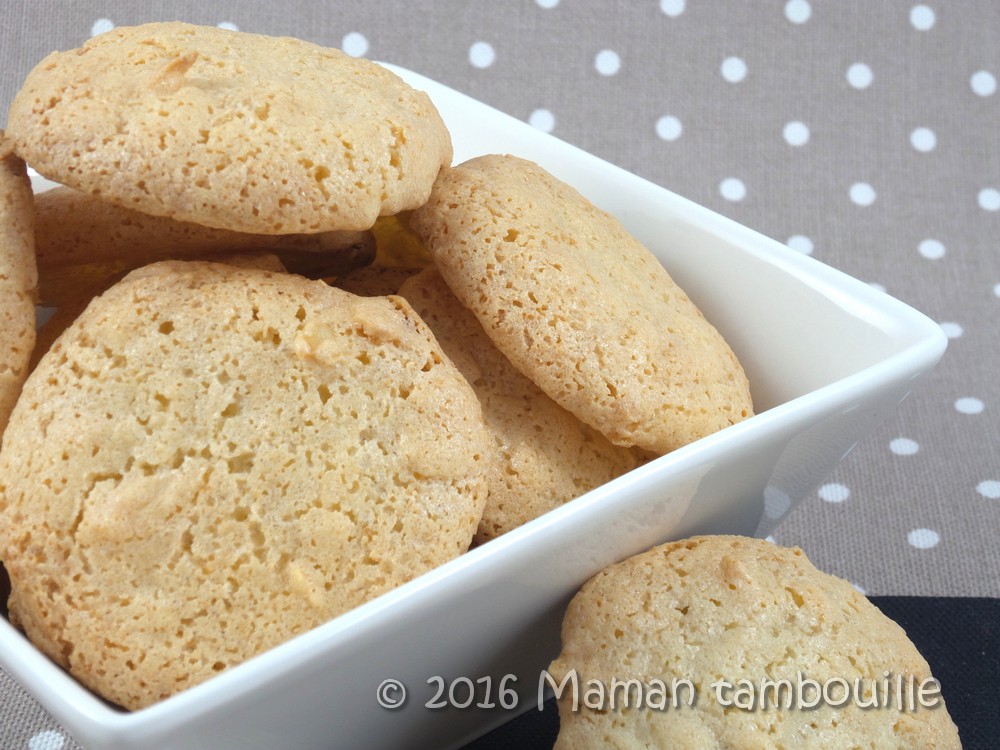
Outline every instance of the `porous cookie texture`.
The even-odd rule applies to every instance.
[[[573,707],[570,682],[558,700],[560,721],[557,749],[658,747],[697,750],[705,748],[869,748],[873,749],[960,748],[957,731],[931,677],[931,670],[903,630],[845,581],[817,570],[800,550],[742,537],[719,536],[694,538],[666,544],[604,570],[586,584],[571,602],[563,620],[562,651],[549,670],[558,684],[575,672],[581,701],[591,679],[589,701],[600,708]],[[612,710],[610,685],[633,679],[630,707],[624,707],[620,688]],[[928,686],[922,704],[906,686]],[[761,681],[789,681],[778,693]],[[806,679],[819,686],[796,692]],[[897,705],[897,676],[902,687],[902,703]],[[597,683],[609,688],[602,703]],[[648,690],[640,700],[638,684]]]
[[[639,450],[616,446],[550,399],[536,385],[519,372],[493,344],[471,312],[464,308],[435,269],[428,268],[404,282],[398,294],[406,298],[435,334],[443,349],[473,387],[483,408],[484,418],[496,445],[489,477],[489,495],[476,537],[477,543],[484,543],[640,465],[647,457]]]
[[[29,74],[9,109],[8,127],[22,157],[45,177],[117,204],[148,213],[235,231],[272,234],[370,228],[380,214],[391,214],[423,204],[439,169],[452,161],[451,137],[429,98],[380,65],[304,41],[173,22],[117,28],[91,38],[79,49],[49,54]]]
[[[634,446],[662,454],[750,416],[752,407],[747,379],[733,351],[652,254],[615,219],[537,165],[513,156],[487,155],[442,172],[427,204],[414,212],[410,224],[428,247],[440,272],[463,305],[471,309],[499,350],[555,401],[619,445]]]
[[[54,344],[27,381],[0,458],[0,554],[12,579],[11,616],[43,651],[108,700],[133,710],[150,704],[322,623],[464,552],[470,544],[485,502],[488,438],[475,395],[409,305],[401,298],[363,298],[297,276],[198,262],[164,262],[134,272],[94,301]]]
[[[106,274],[93,279],[88,278],[80,279],[71,292],[67,291],[67,296],[63,297],[45,322],[37,329],[35,345],[30,361],[29,372],[33,369],[63,331],[86,309],[93,299],[104,292],[127,275],[126,271],[116,272],[113,265],[105,268]],[[268,253],[247,253],[232,255],[214,256],[209,258],[214,262],[241,267],[283,272],[287,270],[276,255]],[[94,266],[88,266],[88,270],[94,270]]]
[[[81,290],[102,285],[108,278],[120,279],[128,272],[149,263],[164,260],[219,260],[220,256],[278,253],[292,271],[315,278],[328,274],[339,274],[369,264],[375,257],[375,238],[371,230],[335,231],[310,234],[262,235],[216,229],[124,208],[66,187],[59,187],[35,195],[35,248],[38,271],[38,302],[44,306],[59,307],[78,298]]]
[[[33,235],[34,214],[32,193],[24,162],[11,153],[9,143],[0,130],[0,443],[10,414],[18,397],[27,372],[35,341],[35,306],[34,297],[37,281]]]
[[[67,187],[58,187],[36,195],[36,251],[39,268],[44,269],[103,262],[130,261],[137,265],[168,259],[203,259],[210,254],[260,251],[332,254],[359,252],[368,263],[374,256],[374,237],[368,230],[322,232],[313,234],[262,235],[218,229],[127,209]]]

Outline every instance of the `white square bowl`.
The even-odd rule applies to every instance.
[[[388,66],[432,97],[453,133],[457,162],[482,153],[511,153],[537,162],[619,218],[661,261],[732,345],[749,375],[757,415],[669,454],[324,625],[178,695],[135,713],[123,712],[97,698],[36,650],[6,619],[0,617],[0,664],[87,747],[116,749],[227,748],[456,747],[539,703],[539,675],[558,652],[563,607],[584,581],[608,565],[664,541],[702,533],[768,534],[801,498],[813,490],[836,463],[899,403],[917,379],[939,361],[947,342],[938,325],[902,303],[778,243],[415,73]],[[396,711],[379,707],[377,692],[390,677],[405,686],[408,700]],[[430,709],[439,683],[454,686],[453,703],[464,703],[475,685],[474,703],[466,708]]]

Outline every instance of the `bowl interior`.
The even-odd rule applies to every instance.
[[[557,632],[559,606],[578,583],[603,566],[661,538],[670,527],[660,518],[676,498],[679,507],[712,486],[712,470],[748,472],[744,490],[733,480],[717,493],[719,511],[739,516],[741,503],[758,502],[770,467],[779,463],[791,435],[817,424],[824,413],[853,408],[886,383],[911,379],[932,366],[943,351],[945,337],[931,321],[899,302],[782,245],[415,73],[388,66],[432,97],[452,131],[457,162],[483,153],[510,153],[533,160],[618,217],[658,258],[732,345],[748,374],[758,416],[688,447],[584,497],[330,623],[172,699],[135,714],[123,714],[94,697],[34,650],[4,619],[0,619],[0,662],[70,729],[93,740],[134,748],[155,735],[165,747],[184,736],[185,725],[212,732],[238,714],[245,722],[254,722],[253,696],[272,690],[272,699],[299,674],[327,666],[372,673],[371,660],[420,659],[420,653],[402,653],[406,633],[400,619],[470,640],[461,626],[427,614],[429,610],[457,613],[466,608],[496,621],[498,669],[506,668],[503,655],[521,647],[516,632],[505,636],[515,619],[549,635]],[[513,609],[510,623],[488,613],[491,600]],[[398,646],[385,647],[382,657],[371,646],[386,642],[390,632]],[[824,464],[805,480],[819,482]],[[368,663],[352,657],[352,650],[367,654]]]

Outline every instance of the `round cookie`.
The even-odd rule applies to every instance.
[[[79,49],[49,54],[30,72],[10,107],[7,126],[21,156],[45,177],[128,208],[223,229],[264,234],[308,233],[370,228],[380,214],[391,214],[423,204],[439,169],[452,161],[451,137],[429,98],[380,65],[304,41],[173,22],[116,28],[90,39]]]
[[[603,701],[597,688],[587,700],[605,711],[574,705],[569,681],[559,698],[560,728],[557,749],[660,747],[688,750],[707,748],[960,748],[959,737],[926,663],[900,627],[884,615],[846,581],[817,570],[798,548],[782,548],[764,540],[711,535],[665,544],[606,569],[590,580],[572,600],[563,620],[562,651],[549,670],[558,685],[575,671],[580,701],[590,679],[608,688]],[[636,679],[628,708],[619,689],[613,709],[610,685]],[[913,691],[922,684],[927,689],[920,700]]]
[[[382,296],[393,295],[398,293],[404,281],[420,272],[420,268],[411,268],[376,266],[367,266],[349,271],[331,282],[337,287],[361,296]]]
[[[642,464],[646,457],[638,450],[616,446],[546,396],[538,387],[518,371],[493,344],[473,315],[459,303],[435,268],[428,268],[404,282],[399,290],[435,334],[442,347],[476,391],[487,426],[496,444],[489,476],[489,495],[475,540],[482,544]]]
[[[313,234],[261,235],[217,229],[126,209],[66,187],[58,187],[35,195],[35,248],[38,272],[38,302],[47,306],[61,306],[78,295],[81,287],[98,285],[149,263],[164,260],[218,260],[221,254],[279,253],[294,271],[315,278],[311,273],[338,274],[369,264],[375,257],[375,235],[369,230],[323,232]]]
[[[210,254],[257,251],[316,253],[331,255],[354,253],[360,259],[351,265],[362,265],[373,260],[375,248],[374,236],[367,230],[322,232],[313,234],[262,235],[218,229],[127,209],[64,186],[36,194],[36,252],[39,270],[82,264],[127,261],[134,267],[159,260],[174,259],[205,259]]]
[[[302,277],[200,262],[164,262],[137,270],[95,300],[55,343],[29,378],[10,423],[10,438],[0,453],[0,554],[11,576],[11,615],[41,649],[90,688],[130,710],[149,705],[338,615],[464,552],[471,542],[485,502],[487,435],[475,394],[444,354],[425,325],[402,298],[361,298]]]
[[[27,372],[35,341],[35,305],[34,298],[37,282],[33,235],[34,216],[32,191],[24,162],[10,152],[10,143],[0,130],[0,445],[9,415],[18,397]]]
[[[429,248],[437,267],[462,304],[471,309],[499,350],[556,402],[618,444],[663,454],[747,417],[753,412],[746,375],[729,346],[652,255],[617,220],[535,164],[512,156],[481,156],[441,173],[427,204],[414,212],[410,224]]]

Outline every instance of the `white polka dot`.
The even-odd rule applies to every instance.
[[[910,545],[920,549],[927,549],[936,546],[940,541],[940,536],[937,532],[930,529],[922,528],[909,531],[907,538]]]
[[[934,239],[925,239],[919,243],[918,250],[921,256],[928,259],[939,259],[945,256],[947,250],[941,241]]]
[[[685,0],[660,0],[660,8],[661,12],[668,16],[673,17],[678,16],[684,12],[686,5]]]
[[[850,492],[849,488],[842,484],[836,483],[829,483],[820,487],[818,491],[818,495],[823,501],[834,503],[838,503],[846,501],[850,496]]]
[[[867,64],[861,63],[855,63],[848,68],[847,73],[847,79],[849,84],[856,89],[864,89],[871,85],[873,81],[873,73],[871,69]]]
[[[469,49],[468,58],[471,65],[480,69],[489,67],[494,63],[496,55],[492,45],[483,41],[477,41],[471,45]]]
[[[546,9],[551,9],[555,7],[559,4],[559,0],[536,0],[536,4],[541,8]]]
[[[985,188],[978,193],[978,202],[981,208],[988,211],[996,211],[1000,210],[1000,190],[993,188]]]
[[[740,179],[731,177],[725,179],[720,183],[719,190],[723,198],[730,201],[740,201],[744,199],[746,195],[746,189],[745,185]]]
[[[970,85],[974,93],[983,97],[989,96],[996,92],[997,85],[996,78],[989,71],[981,70],[973,74],[970,79]]]
[[[746,64],[741,58],[735,57],[729,57],[724,60],[721,66],[721,73],[724,79],[731,83],[737,83],[743,81],[747,74],[747,68]]]
[[[866,207],[872,205],[876,198],[876,193],[873,187],[867,183],[860,182],[852,185],[849,192],[851,201],[860,206]]]
[[[91,32],[92,37],[106,32],[112,30],[115,26],[112,20],[107,18],[100,18],[92,23]]]
[[[369,43],[366,37],[361,33],[353,30],[344,36],[341,43],[341,50],[352,57],[363,57],[369,51]]]
[[[948,321],[950,322],[941,322],[940,326],[942,330],[949,339],[955,339],[959,338],[963,335],[964,331],[963,327],[958,323]]]
[[[865,589],[859,585],[855,583],[851,583],[852,587],[859,593],[863,595],[866,595],[867,593]]]
[[[658,137],[664,140],[673,141],[677,139],[682,135],[683,129],[682,123],[677,117],[666,115],[659,118],[656,122],[655,130]]]
[[[594,66],[598,73],[604,76],[612,76],[618,73],[621,67],[621,60],[619,55],[611,49],[605,49],[597,53],[594,62]]]
[[[889,445],[891,452],[897,455],[904,456],[915,455],[919,450],[919,444],[914,440],[907,438],[896,438],[891,441]]]
[[[65,737],[60,733],[56,731],[44,731],[36,734],[29,739],[28,744],[29,750],[59,750],[65,745]]]
[[[773,544],[777,544],[777,543],[775,539],[772,535],[767,535],[764,540]]]
[[[238,26],[234,23],[230,21],[224,21],[217,24],[217,27],[224,30],[235,31],[239,31]]]
[[[925,31],[929,30],[934,26],[936,19],[933,9],[926,5],[916,5],[911,9],[910,16],[910,21],[914,28],[920,31]]]
[[[791,121],[786,124],[783,130],[783,134],[784,138],[789,145],[796,146],[800,146],[806,144],[810,137],[810,130],[805,124],[799,121]]]
[[[868,282],[868,285],[873,289],[884,293],[888,290],[883,284],[876,282]]]
[[[972,415],[981,413],[985,409],[985,405],[980,399],[972,397],[963,397],[956,400],[953,407],[960,413]]]
[[[551,133],[555,126],[555,118],[553,113],[547,109],[536,109],[530,114],[528,122],[537,129],[547,133]]]
[[[1000,499],[1000,481],[994,480],[984,480],[977,485],[976,488],[977,492],[983,496],[990,499]]]
[[[1000,297],[1000,282],[993,287],[993,292],[995,296]]]
[[[768,485],[764,490],[764,514],[771,519],[778,519],[785,515],[789,510],[792,504],[792,498],[782,490]]]
[[[806,22],[811,16],[811,7],[807,0],[789,0],[785,6],[784,12],[787,19],[794,24],[801,24]]]
[[[918,151],[924,153],[932,151],[936,146],[936,136],[933,131],[925,127],[920,127],[912,131],[910,135],[910,141],[913,148]]]
[[[812,240],[804,235],[793,235],[788,239],[786,244],[791,248],[804,254],[808,255],[812,254],[814,247]]]

